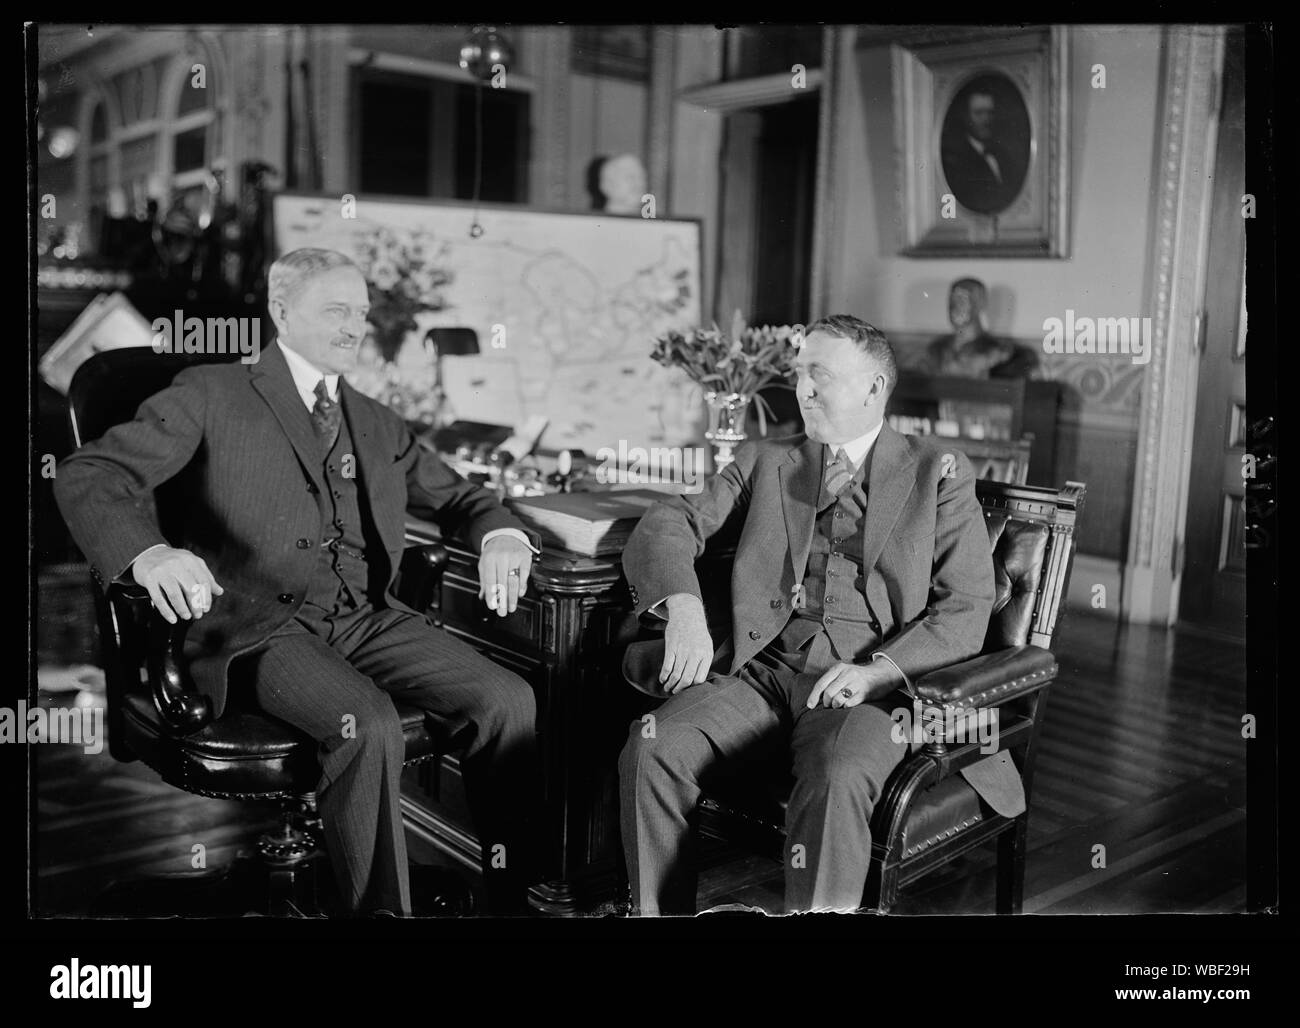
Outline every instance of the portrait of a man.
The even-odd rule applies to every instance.
[[[1025,102],[1013,81],[1004,74],[992,73],[977,76],[957,91],[944,117],[940,146],[942,171],[950,190],[960,205],[974,212],[989,215],[997,214],[1009,208],[1024,187],[1031,157],[1031,127]]]

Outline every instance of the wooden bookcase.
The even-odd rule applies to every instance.
[[[1057,435],[1060,389],[1057,382],[1019,379],[977,379],[930,375],[902,369],[889,408],[889,416],[925,418],[935,424],[951,406],[967,415],[978,420],[981,407],[988,410],[987,423],[995,431],[986,431],[983,437],[965,434],[952,437],[952,444],[975,459],[985,459],[1002,443],[1006,444],[1008,459],[1024,446],[1021,440],[1029,440],[1028,483],[1051,486],[1057,479]]]

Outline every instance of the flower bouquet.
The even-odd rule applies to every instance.
[[[407,232],[378,227],[358,239],[353,254],[367,281],[371,308],[368,316],[371,332],[359,355],[357,367],[348,377],[357,390],[387,405],[410,422],[429,425],[436,419],[442,401],[432,352],[400,354],[409,337],[422,327],[418,316],[447,309],[448,305],[443,289],[453,281],[453,274],[447,266],[447,245],[435,246],[430,233],[419,229]]]
[[[446,244],[436,249],[428,232],[420,230],[400,234],[388,228],[380,228],[359,241],[357,259],[369,285],[371,308],[369,316],[377,349],[385,361],[393,362],[408,333],[417,330],[416,314],[423,312],[434,312],[444,310],[447,305],[442,289],[453,281],[453,273],[445,266]]]
[[[651,358],[666,368],[679,368],[703,389],[709,409],[709,427],[705,434],[715,449],[715,465],[719,470],[734,459],[733,448],[746,438],[745,421],[750,401],[755,399],[761,434],[766,435],[766,418],[772,411],[757,391],[775,382],[788,380],[792,375],[794,357],[802,343],[802,326],[748,326],[738,309],[733,316],[730,334],[725,333],[714,323],[712,327],[670,331],[656,338]]]

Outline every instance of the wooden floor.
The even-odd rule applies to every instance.
[[[1048,702],[1032,800],[1024,911],[1044,914],[1242,910],[1245,902],[1245,746],[1239,721],[1245,705],[1245,647],[1193,631],[1119,627],[1109,620],[1073,611],[1062,627],[1057,655],[1062,670]],[[84,914],[113,878],[168,871],[189,872],[198,851],[210,869],[224,866],[274,822],[275,807],[196,798],[163,784],[142,764],[123,765],[72,745],[45,745],[37,749],[36,910],[42,917]],[[731,903],[780,911],[781,870],[773,860],[715,849],[707,853],[700,883],[700,908]],[[899,913],[985,913],[993,910],[992,851],[976,853],[899,904]],[[1096,858],[1104,846],[1105,867]]]
[[[1061,626],[1057,656],[1061,669],[1046,708],[1032,798],[1024,900],[1026,914],[1243,911],[1245,903],[1245,748],[1240,719],[1245,707],[1245,653],[1243,644],[1190,631],[1117,626],[1112,620],[1072,611]],[[922,883],[895,908],[900,913],[993,913],[995,855],[992,845]],[[700,880],[700,906],[737,904],[781,911],[781,870],[775,862],[723,853]]]

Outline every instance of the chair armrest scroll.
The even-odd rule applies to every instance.
[[[147,589],[141,585],[124,583],[111,583],[107,590],[107,595],[110,601],[123,601],[129,603],[133,608],[141,604],[150,604],[151,602]]]
[[[183,649],[185,637],[191,624],[190,620],[178,619],[177,624],[170,624],[155,610],[150,614],[146,664],[147,675],[154,704],[163,722],[173,734],[184,736],[197,732],[212,721],[213,715],[211,700],[196,689],[185,672]]]
[[[1044,648],[1032,645],[1022,645],[979,656],[930,673],[918,679],[915,686],[916,694],[925,701],[943,705],[967,707],[981,707],[996,706],[1043,687],[1054,679],[1058,666],[1052,653]]]
[[[402,559],[402,585],[403,599],[418,611],[425,612],[432,606],[441,584],[442,576],[449,561],[449,553],[441,542],[430,542],[408,547]]]
[[[174,625],[170,624],[154,609],[147,589],[137,584],[120,582],[111,584],[107,591],[109,603],[129,608],[134,622],[144,630],[143,643],[145,670],[154,705],[163,723],[171,733],[183,736],[197,732],[212,720],[212,706],[209,698],[198,692],[184,673],[183,644],[190,622],[182,619]]]

